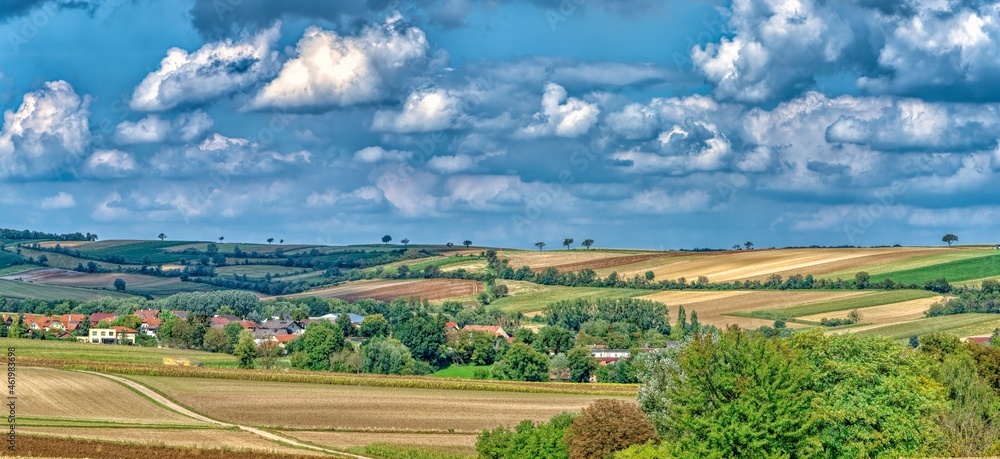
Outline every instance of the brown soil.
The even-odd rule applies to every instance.
[[[17,437],[16,451],[9,451],[5,444],[0,456],[61,458],[117,459],[124,458],[167,459],[196,457],[200,459],[314,459],[316,455],[310,455],[287,448],[283,449],[297,452],[289,454],[271,452],[281,447],[276,446],[268,450],[252,449],[248,447],[235,446],[230,449],[208,448],[188,448],[162,445],[160,438],[161,430],[145,430],[138,436],[130,437],[136,439],[136,443],[128,443],[75,438],[66,438],[69,432],[63,433],[63,429],[49,429],[53,432],[42,435],[30,435],[25,432],[28,428],[22,428]],[[123,438],[123,432],[107,432],[113,438]],[[222,435],[233,435],[239,432],[214,431]],[[81,429],[89,431],[94,429]]]

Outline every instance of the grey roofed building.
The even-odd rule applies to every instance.
[[[332,313],[317,317],[312,317],[309,319],[314,319],[327,320],[331,322],[336,322],[337,318],[342,314],[339,313]],[[364,318],[363,316],[356,314],[351,313],[347,313],[350,318],[352,323],[357,326],[360,326]]]

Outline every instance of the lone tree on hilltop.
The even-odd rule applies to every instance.
[[[572,244],[573,244],[574,240],[573,238],[565,238],[563,242],[563,244],[567,249],[568,250]]]
[[[472,242],[471,240],[465,240],[464,242],[463,240],[463,245],[465,245],[468,249],[471,246]]]
[[[453,247],[454,244],[452,242],[448,242],[447,241],[446,246],[449,248]]]
[[[217,239],[221,242],[220,243],[224,240],[224,236],[221,236]]]
[[[126,287],[126,281],[122,278],[116,278],[114,282],[114,287],[119,291],[125,291]]]
[[[274,240],[273,236],[272,238],[268,238],[266,241],[269,243],[267,244],[272,244]]]
[[[404,246],[404,247],[407,246],[410,241],[408,238],[405,238],[400,241]]]
[[[158,238],[162,241],[166,239],[167,237],[168,236],[164,233],[160,233],[158,236]]]
[[[942,239],[942,241],[947,243],[950,247],[955,242],[959,240],[959,239],[956,235],[949,233],[945,235],[944,235]]]
[[[279,242],[279,244],[283,244],[284,243],[284,239],[280,239]]]
[[[387,245],[388,245],[389,242],[392,241],[392,237],[389,235],[384,235],[381,239],[384,244]]]
[[[546,244],[547,243],[543,242],[539,241],[541,242],[536,242],[534,245],[538,247],[540,251],[544,249],[543,248]]]
[[[586,239],[580,244],[585,247],[589,250],[594,243],[595,241],[592,239]]]
[[[751,250],[754,245],[753,242],[749,241],[748,241],[744,243],[744,247],[745,246],[747,250]]]

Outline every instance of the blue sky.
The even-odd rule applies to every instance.
[[[420,0],[269,1],[265,0],[0,0],[0,227],[91,232],[110,238],[216,239],[259,243],[270,236],[291,242],[334,244],[378,242],[385,233],[417,243],[472,242],[485,245],[531,248],[537,240],[556,248],[565,237],[596,239],[596,246],[650,248],[727,247],[750,240],[760,247],[814,245],[937,245],[945,232],[958,234],[962,243],[996,243],[1000,201],[1000,104],[1000,2],[974,0],[752,0],[684,2],[677,0]]]

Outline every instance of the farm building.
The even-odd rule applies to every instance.
[[[335,322],[341,314],[339,313],[332,313],[317,317],[311,317],[308,319],[315,320],[327,320],[331,322]],[[363,321],[364,317],[358,314],[348,313],[352,323],[357,327],[360,327],[361,322]]]
[[[104,319],[110,322],[116,319],[117,315],[113,313],[94,313],[89,316],[90,325],[95,326]]]

